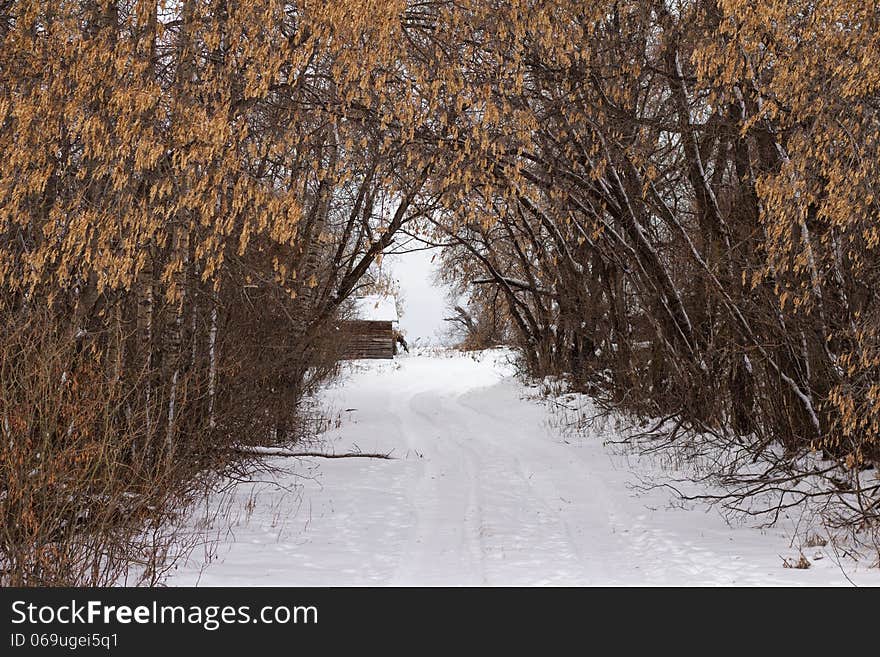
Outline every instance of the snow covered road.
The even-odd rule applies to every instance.
[[[503,351],[475,355],[444,354],[356,364],[352,373],[326,392],[324,401],[338,416],[338,425],[323,435],[321,449],[334,452],[390,452],[395,460],[357,459],[272,460],[285,471],[259,482],[236,487],[230,512],[214,521],[212,530],[222,538],[208,564],[200,551],[168,581],[173,585],[373,585],[816,584],[848,583],[830,548],[804,552],[814,563],[808,571],[782,568],[782,558],[799,555],[782,529],[764,530],[728,526],[714,510],[674,508],[668,493],[660,490],[635,495],[633,466],[603,445],[601,430],[580,437],[559,433],[546,406],[526,397],[527,390],[513,379]],[[847,562],[847,574],[861,584],[880,584],[877,571],[856,570]]]

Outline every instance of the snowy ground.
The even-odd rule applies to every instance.
[[[800,556],[784,527],[767,530],[728,526],[715,510],[678,508],[662,489],[636,495],[631,485],[651,465],[621,456],[603,444],[603,430],[596,429],[580,437],[558,431],[553,414],[514,379],[504,351],[476,355],[438,354],[356,364],[353,373],[326,391],[324,401],[338,422],[323,437],[323,451],[390,452],[395,459],[271,459],[283,472],[234,488],[230,510],[214,520],[208,531],[222,538],[210,556],[198,552],[168,580],[171,585],[325,586],[354,585],[803,585],[850,584],[845,574],[857,584],[880,585],[880,571],[837,559],[830,547],[805,550],[812,567],[806,570],[783,568],[783,560]]]

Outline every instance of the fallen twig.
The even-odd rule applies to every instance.
[[[339,454],[308,451],[303,452],[293,451],[281,448],[261,447],[238,447],[230,448],[230,451],[237,453],[253,455],[290,457],[345,458],[366,458],[396,460],[388,453],[376,453],[350,452]]]

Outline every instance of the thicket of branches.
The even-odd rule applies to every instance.
[[[340,350],[332,328],[341,308],[400,233],[418,227],[444,246],[447,279],[475,291],[464,314],[475,326],[475,346],[513,336],[532,374],[566,374],[607,401],[645,416],[671,418],[694,436],[721,436],[749,459],[766,458],[772,466],[745,482],[754,489],[792,490],[810,473],[847,508],[849,525],[877,521],[878,483],[865,470],[880,461],[880,314],[877,303],[880,24],[872,1],[639,0],[591,3],[559,0],[346,0],[340,2],[191,0],[4,0],[0,2],[0,299],[4,358],[0,512],[7,528],[1,544],[4,583],[105,581],[100,566],[89,579],[46,575],[50,555],[104,526],[91,511],[60,533],[20,519],[55,513],[74,497],[84,509],[112,495],[127,509],[156,507],[118,474],[127,468],[168,489],[190,490],[194,471],[218,471],[216,455],[232,444],[290,439],[298,401],[332,370]],[[91,474],[44,482],[29,474],[72,457]],[[58,403],[32,410],[57,378]],[[20,349],[49,340],[52,349]]]
[[[880,488],[876,475],[880,456],[880,314],[875,291],[880,280],[877,193],[880,128],[880,18],[873,3],[702,0],[677,2],[513,3],[495,29],[514,31],[512,39],[483,39],[476,65],[460,68],[467,85],[486,89],[480,119],[495,115],[488,180],[468,194],[477,210],[435,224],[449,246],[444,256],[462,285],[491,286],[504,298],[509,323],[532,374],[566,374],[613,405],[647,417],[668,418],[677,431],[657,432],[659,439],[705,441],[737,455],[718,471],[736,492],[722,500],[745,511],[750,497],[770,493],[769,512],[817,498],[833,503],[835,519],[851,527],[876,526]],[[513,128],[529,126],[525,139]]]
[[[3,364],[0,457],[0,582],[11,584],[99,584],[118,578],[127,558],[137,563],[133,537],[185,503],[206,474],[222,472],[233,445],[294,440],[298,402],[333,371],[341,348],[333,324],[346,299],[370,278],[371,266],[401,228],[431,206],[431,194],[421,194],[426,169],[378,118],[391,90],[369,77],[370,71],[397,66],[392,36],[399,23],[392,5],[367,12],[356,6],[277,2],[99,0],[0,3],[0,305]]]

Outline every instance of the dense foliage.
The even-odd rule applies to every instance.
[[[511,7],[502,25],[515,26],[520,15],[529,17],[514,40],[483,39],[484,61],[494,59],[515,67],[491,82],[498,113],[529,127],[526,139],[506,142],[507,162],[515,158],[517,175],[475,190],[483,215],[479,220],[438,221],[438,230],[448,237],[447,262],[459,264],[457,281],[497,287],[506,303],[509,322],[533,374],[569,374],[579,384],[642,415],[674,419],[673,441],[683,427],[734,455],[721,458],[736,492],[728,500],[737,509],[754,493],[774,493],[768,512],[812,499],[835,500],[836,519],[856,528],[877,520],[880,392],[877,201],[880,79],[879,15],[873,2],[723,2],[528,3]],[[471,85],[485,84],[485,67],[463,67]],[[756,460],[769,463],[767,470],[742,472]]]
[[[123,440],[124,466],[165,463],[241,441],[281,440],[291,432],[298,400],[332,368],[339,348],[332,338],[335,316],[399,233],[417,226],[446,247],[447,279],[474,292],[470,309],[461,309],[482,344],[513,336],[532,374],[564,374],[616,405],[724,440],[750,458],[769,457],[772,466],[747,482],[746,490],[795,490],[805,476],[819,477],[821,491],[841,498],[849,525],[877,520],[878,480],[864,471],[880,462],[880,315],[874,291],[880,282],[877,181],[880,158],[880,17],[872,1],[641,0],[587,3],[570,0],[342,0],[338,2],[267,0],[2,0],[0,4],[0,295],[9,348],[51,334],[66,380],[82,372],[111,404],[76,430],[89,440]],[[38,424],[26,410],[36,388],[14,375],[3,380],[3,518],[22,512],[9,487],[30,485],[9,470],[29,436],[48,442],[43,454],[72,449],[65,423]],[[40,350],[31,350],[15,371],[47,370]]]

